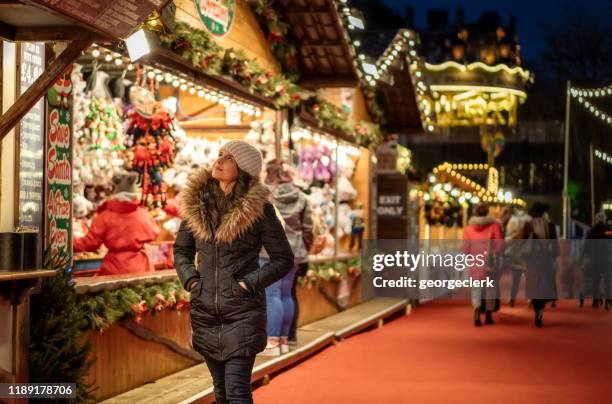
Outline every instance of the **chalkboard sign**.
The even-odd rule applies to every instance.
[[[105,33],[113,38],[120,38],[124,39],[155,10],[159,11],[168,1],[164,0],[66,0],[60,1],[56,0],[29,0],[29,2],[37,3],[50,9],[68,16],[86,25],[88,25],[100,32]]]
[[[18,220],[18,227],[27,228],[39,231],[42,226],[44,181],[43,183],[44,165],[44,138],[45,118],[44,99],[41,99],[21,120],[19,128],[19,163],[18,196],[19,205]],[[22,43],[20,53],[20,93],[24,93],[44,71],[45,48],[43,43]]]

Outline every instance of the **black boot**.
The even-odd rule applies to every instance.
[[[543,310],[538,310],[540,311],[536,311],[535,320],[535,326],[539,328],[542,328],[543,326]]]
[[[593,299],[592,306],[593,308],[598,309],[600,305],[600,300],[598,299]]]
[[[581,298],[579,300],[579,306],[581,309],[584,305],[584,300],[585,299]]]
[[[612,306],[612,301],[611,299],[607,299],[606,298],[605,303],[604,309],[607,311],[609,311],[611,306]]]
[[[515,299],[513,298],[511,298],[509,302],[510,307],[515,307]]]
[[[487,311],[486,313],[485,322],[487,324],[494,324],[493,317],[492,318],[492,313],[491,311]]]
[[[479,327],[483,324],[481,324],[480,315],[480,309],[478,308],[477,307],[474,311],[474,325],[478,327]]]

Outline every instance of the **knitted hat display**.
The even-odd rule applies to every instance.
[[[260,151],[257,148],[246,142],[241,140],[232,140],[223,145],[222,148],[230,153],[234,158],[239,168],[255,178],[259,178],[263,164],[263,158]]]

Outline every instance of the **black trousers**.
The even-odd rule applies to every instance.
[[[550,301],[550,299],[532,299],[532,304],[533,308],[536,313],[541,310],[544,310],[546,303]]]
[[[253,402],[251,387],[251,375],[254,364],[255,356],[237,357],[231,358],[225,361],[216,361],[206,357],[206,362],[213,379],[216,404],[252,404]]]

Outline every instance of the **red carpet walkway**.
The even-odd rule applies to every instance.
[[[579,309],[574,301],[560,302],[559,308],[546,310],[543,329],[535,329],[531,312],[526,306],[514,308],[504,307],[496,316],[496,325],[477,328],[472,325],[470,307],[459,302],[439,302],[422,306],[408,316],[392,321],[381,328],[352,337],[336,346],[331,347],[291,369],[272,378],[270,384],[257,389],[254,394],[256,404],[345,403],[537,403],[549,404],[572,403],[612,403],[612,313],[587,307]]]

